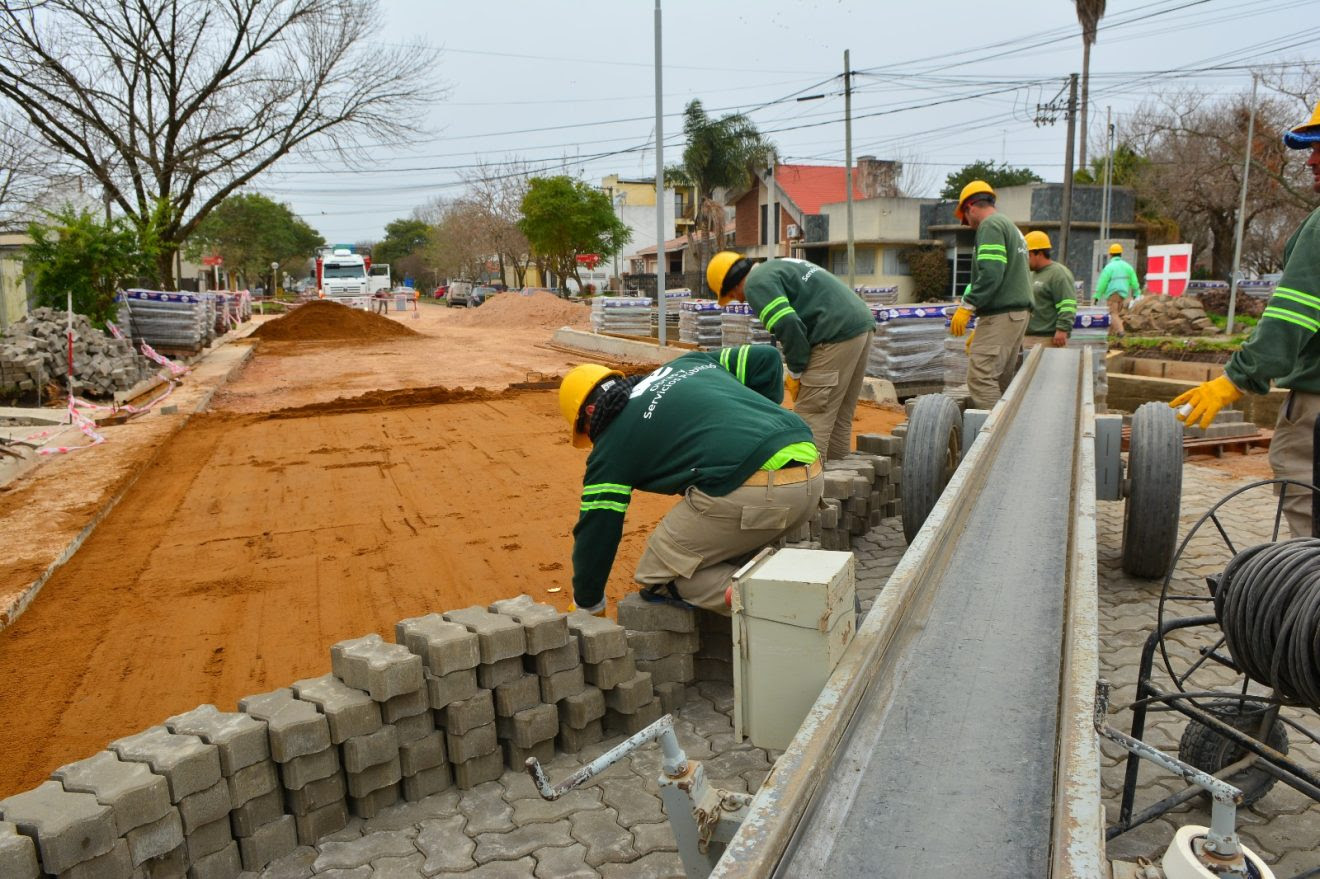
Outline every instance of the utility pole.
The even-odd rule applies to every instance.
[[[847,257],[848,285],[851,290],[856,288],[855,267],[855,260],[853,174],[852,136],[851,125],[851,85],[850,52],[845,49],[844,56],[845,135],[847,241],[846,245]]]
[[[1112,154],[1113,126],[1111,120],[1111,109],[1106,107],[1106,116],[1107,149],[1102,180],[1102,203],[1100,237],[1102,245],[1107,244],[1111,233],[1109,228],[1112,169]]]
[[[1065,156],[1065,174],[1063,182],[1062,204],[1060,223],[1060,232],[1059,261],[1067,265],[1067,260],[1071,219],[1074,163],[1074,147],[1078,106],[1078,74],[1074,73],[1070,75],[1067,114],[1067,136]]]
[[[1235,305],[1240,273],[1241,250],[1243,241],[1246,203],[1254,130],[1258,76],[1253,72],[1251,103],[1242,177],[1239,206],[1236,228],[1235,242],[1226,328],[1226,334],[1232,335],[1234,327]]]
[[[655,97],[656,165],[655,192],[657,237],[657,314],[658,318],[657,337],[659,347],[666,347],[665,286],[665,261],[667,257],[665,246],[663,152],[663,99],[662,76],[662,17],[660,0],[655,0],[654,15]]]

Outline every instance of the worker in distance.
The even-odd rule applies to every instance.
[[[1025,348],[1043,345],[1054,347],[1066,347],[1071,334],[1076,313],[1076,290],[1074,276],[1064,264],[1052,260],[1052,243],[1044,231],[1031,231],[1025,237],[1032,283],[1032,308],[1023,342]]]
[[[761,549],[801,526],[820,506],[824,483],[820,456],[804,419],[782,407],[784,384],[780,354],[772,345],[748,345],[686,354],[648,374],[630,377],[601,364],[578,365],[563,378],[558,399],[574,447],[589,448],[573,547],[573,607],[602,616],[607,608],[605,589],[622,534],[625,515],[634,490],[682,496],[651,534],[634,576],[647,600],[686,603],[729,616],[725,593],[737,568]]]

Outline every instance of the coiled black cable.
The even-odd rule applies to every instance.
[[[1279,700],[1320,710],[1320,538],[1299,538],[1250,548],[1236,555],[1225,569],[1214,595],[1216,614],[1233,659],[1249,678],[1274,689]]]

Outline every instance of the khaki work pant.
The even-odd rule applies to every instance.
[[[969,361],[967,383],[973,407],[988,410],[998,401],[1011,381],[1016,371],[1029,313],[1026,309],[987,316],[978,316],[975,334],[968,352]]]
[[[673,582],[680,596],[688,603],[725,615],[731,615],[723,597],[735,571],[757,552],[807,521],[810,515],[818,509],[823,492],[824,478],[822,470],[804,481],[775,484],[775,477],[791,470],[794,476],[801,476],[801,466],[768,473],[770,485],[744,485],[718,498],[691,487],[680,502],[666,514],[650,537],[633,579],[644,586]]]
[[[1121,336],[1125,334],[1125,328],[1122,315],[1126,307],[1127,301],[1121,294],[1115,293],[1108,296],[1108,309],[1111,322],[1111,331]]]
[[[804,420],[812,431],[814,443],[824,460],[841,459],[851,452],[853,420],[869,357],[873,331],[868,331],[841,342],[820,344],[812,348],[807,367],[801,378],[801,385],[794,406],[795,413]]]
[[[1024,335],[1022,343],[1022,347],[1025,349],[1034,347],[1040,345],[1048,347],[1053,347],[1053,335],[1043,336]]]
[[[1281,407],[1269,451],[1269,460],[1276,478],[1293,480],[1311,486],[1314,478],[1313,449],[1315,424],[1320,412],[1320,394],[1290,391],[1285,404]],[[1282,486],[1285,491],[1284,512],[1293,537],[1312,537],[1312,492],[1296,486]]]

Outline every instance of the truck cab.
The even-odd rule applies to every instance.
[[[318,256],[317,261],[318,284],[323,298],[332,299],[345,299],[365,297],[369,295],[368,282],[368,265],[367,258],[347,248],[335,248],[329,252]]]

